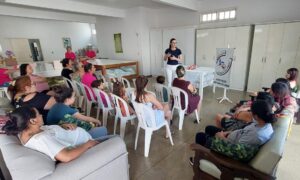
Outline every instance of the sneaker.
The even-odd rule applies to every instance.
[[[193,166],[194,164],[194,162],[193,157],[190,157],[189,160],[190,165]]]

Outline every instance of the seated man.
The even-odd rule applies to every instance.
[[[223,131],[217,127],[211,126],[206,127],[205,133],[201,132],[197,133],[195,139],[196,143],[204,146],[210,149],[213,138],[221,139],[230,144],[243,144],[255,147],[259,147],[268,141],[272,137],[273,131],[272,123],[275,121],[275,115],[273,114],[271,106],[265,101],[261,100],[256,100],[251,106],[251,110],[253,117],[254,121],[249,125],[242,129],[237,130],[233,131]],[[192,164],[194,159],[190,158]]]

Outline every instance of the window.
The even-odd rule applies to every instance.
[[[215,12],[208,13],[202,14],[201,13],[200,20],[202,22],[208,22],[221,21],[234,20],[236,17],[236,9],[229,9],[227,10],[222,10]]]

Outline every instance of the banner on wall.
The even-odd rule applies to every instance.
[[[230,86],[230,79],[231,69],[233,61],[234,48],[217,48],[216,51],[216,57],[215,70],[215,74],[214,83],[220,86],[229,88],[228,87]]]

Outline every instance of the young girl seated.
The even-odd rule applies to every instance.
[[[56,125],[48,126],[43,126],[43,118],[35,108],[24,107],[20,107],[15,110],[9,115],[9,120],[2,129],[9,135],[18,135],[22,145],[31,149],[38,151],[47,155],[54,161],[68,162],[79,157],[82,154],[90,148],[98,144],[99,142],[91,139],[93,138],[85,131],[81,128],[74,126],[68,130],[66,130],[61,127]]]
[[[170,97],[168,97],[168,92],[166,88],[163,88],[163,98],[164,102],[168,102],[168,101]],[[158,76],[156,79],[157,83],[160,84],[164,84],[165,82],[165,77],[163,76]]]
[[[115,81],[113,84],[113,94],[117,95],[118,96],[127,102],[127,104],[129,109],[129,113],[131,114],[135,114],[135,111],[134,111],[132,103],[129,100],[129,99],[126,94],[126,90],[124,85],[122,85],[124,84],[118,81]],[[121,112],[124,117],[126,114],[125,106],[121,103],[123,102],[119,102],[119,103],[121,107]]]
[[[101,80],[96,80],[92,82],[91,86],[92,88],[96,88],[102,91],[107,91],[107,87],[106,87],[103,79],[99,79]],[[108,104],[104,94],[100,92],[100,96],[103,104],[106,108],[108,105]],[[109,98],[111,103],[112,103],[112,99],[111,98],[110,93],[108,93]]]
[[[49,125],[54,125],[61,124],[65,123],[62,121],[67,117],[64,115],[70,115],[77,120],[92,123],[96,126],[97,126],[101,125],[100,121],[92,117],[85,116],[79,113],[78,110],[70,107],[74,102],[75,100],[75,94],[72,89],[63,86],[61,87],[54,87],[55,95],[54,97],[57,102],[50,110],[47,117],[46,124]],[[95,138],[107,135],[107,131],[105,127],[95,127],[91,128],[89,126],[86,130],[90,133],[93,138]],[[77,123],[80,124],[80,122]]]
[[[148,79],[144,76],[139,76],[136,80],[136,97],[135,101],[139,103],[142,103],[149,107],[153,108],[155,115],[156,120],[156,124],[160,124],[162,123],[166,120],[170,124],[171,119],[172,115],[168,104],[163,104],[158,101],[154,95],[146,91],[145,89],[148,83]],[[166,137],[168,137],[167,132],[166,133]],[[150,120],[148,123],[151,124]]]

